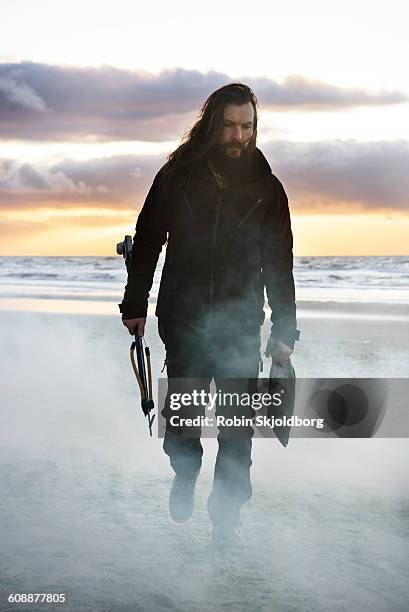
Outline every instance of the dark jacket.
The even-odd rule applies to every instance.
[[[269,165],[262,153],[257,148],[247,172],[224,183],[215,172],[216,168],[204,160],[190,165],[180,188],[165,196],[163,186],[163,167],[156,176],[137,221],[130,264],[123,302],[119,306],[124,319],[146,317],[149,293],[161,248],[167,242],[166,257],[163,270],[155,315],[168,319],[181,320],[199,327],[233,325],[239,329],[241,325],[259,325],[263,323],[264,287],[271,307],[274,337],[292,347],[299,334],[296,328],[296,313],[293,274],[292,235],[287,196],[281,183],[272,173]]]

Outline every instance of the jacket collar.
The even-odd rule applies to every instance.
[[[233,177],[224,176],[222,172],[217,168],[212,160],[208,158],[194,163],[190,165],[189,172],[192,176],[197,176],[204,180],[213,184],[216,182],[219,188],[223,189],[231,185],[236,185],[253,181],[264,177],[271,174],[271,167],[260,149],[256,148],[253,154],[251,162],[246,172]]]

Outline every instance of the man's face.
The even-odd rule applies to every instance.
[[[251,103],[241,105],[229,104],[225,106],[224,110],[223,129],[219,140],[219,144],[225,152],[230,158],[239,158],[247,147],[253,135],[253,130],[254,110]]]

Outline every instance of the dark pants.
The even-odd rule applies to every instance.
[[[172,426],[168,420],[172,413],[169,407],[169,396],[176,388],[178,392],[189,392],[194,389],[209,392],[211,381],[213,377],[218,391],[249,392],[249,380],[258,378],[260,354],[260,327],[243,327],[239,329],[229,327],[204,331],[180,322],[160,319],[159,324],[159,333],[166,347],[166,358],[168,381],[168,392],[162,414],[166,420],[166,429],[163,447],[175,472],[180,475],[193,476],[201,467],[203,450],[200,439],[201,429],[196,430],[192,438],[192,428],[187,438],[182,428]],[[251,497],[252,491],[250,477],[252,438],[254,432],[252,427],[226,427],[219,427],[218,440],[219,447],[215,464],[213,488],[208,504],[210,518],[215,525],[228,524],[238,525],[240,508]],[[226,406],[216,406],[216,415],[232,416],[234,409]],[[246,417],[254,417],[254,410],[241,407],[238,415]],[[193,413],[190,407],[190,416],[204,415],[204,408],[200,407]]]

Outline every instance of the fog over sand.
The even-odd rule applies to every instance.
[[[16,609],[3,598],[6,592],[66,592],[69,604],[61,609],[77,611],[196,610],[358,611],[395,612],[408,610],[409,503],[407,485],[409,470],[409,441],[405,439],[293,439],[285,450],[274,438],[253,440],[253,499],[242,509],[242,552],[226,561],[210,544],[210,524],[205,505],[210,490],[217,441],[204,439],[204,466],[198,481],[195,511],[191,520],[183,525],[173,523],[168,514],[168,496],[173,475],[161,446],[162,441],[150,436],[141,411],[136,382],[129,361],[130,336],[116,316],[1,311],[0,321],[1,367],[1,421],[0,574],[1,610]],[[328,315],[324,305],[299,313],[302,338],[292,359],[299,377],[409,377],[408,326],[404,317],[365,318],[365,311],[349,317],[346,305]],[[165,354],[156,330],[156,318],[149,318],[146,337],[152,352],[155,378],[159,377]],[[21,605],[18,609],[40,609]]]

